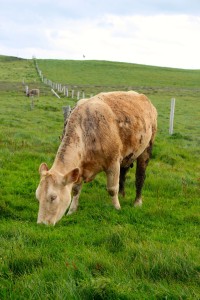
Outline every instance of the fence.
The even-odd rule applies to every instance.
[[[85,90],[84,92],[83,88],[94,87],[94,86],[87,85],[85,86],[64,85],[60,83],[53,82],[53,81],[48,79],[43,75],[41,70],[40,70],[37,62],[35,58],[35,63],[36,69],[41,80],[44,84],[49,86],[54,94],[58,97],[58,94],[54,92],[56,91],[61,94],[62,94],[66,97],[71,97],[69,98],[80,100],[78,99],[84,98],[86,97]],[[93,95],[93,93],[88,94],[90,95],[87,94],[87,96],[92,97]],[[82,88],[82,91],[79,90]]]
[[[93,95],[101,92],[105,92],[119,90],[123,91],[134,90],[149,95],[157,93],[163,93],[167,94],[173,98],[176,93],[176,96],[181,95],[186,93],[189,95],[194,93],[200,93],[200,88],[198,89],[189,88],[165,87],[132,86],[116,85],[118,86],[112,85],[89,85],[63,84],[54,82],[44,76],[38,65],[36,58],[34,58],[35,66],[38,74],[41,80],[45,85],[50,87],[52,90],[56,91],[61,96],[67,97],[75,100],[79,100],[79,99],[92,97]]]
[[[42,73],[35,58],[35,63],[36,69],[41,80],[45,85],[50,87],[52,92],[59,98],[62,95],[69,98],[74,99],[74,101],[78,100],[82,98],[88,98],[99,92],[103,92],[117,90],[127,91],[130,90],[136,90],[139,92],[144,93],[148,95],[152,95],[157,93],[161,94],[166,94],[170,97],[171,96],[171,108],[170,112],[168,107],[167,110],[167,114],[165,118],[169,120],[169,134],[171,135],[175,132],[181,132],[180,129],[184,128],[183,122],[185,125],[186,131],[181,133],[190,135],[193,131],[197,132],[196,128],[199,128],[199,109],[190,112],[193,117],[192,125],[190,119],[188,112],[187,114],[187,118],[185,118],[184,105],[188,107],[187,109],[191,110],[194,105],[198,107],[199,103],[196,103],[198,97],[199,101],[200,89],[194,88],[161,87],[131,86],[110,86],[88,85],[81,85],[63,84],[54,82],[46,78]],[[181,100],[183,107],[180,107],[179,100],[177,103],[177,111],[175,116],[176,124],[174,124],[175,102],[174,95],[182,97],[184,95],[195,97],[194,102],[190,97],[190,104],[185,100],[185,104],[183,104],[183,97]]]

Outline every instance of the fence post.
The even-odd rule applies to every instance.
[[[68,97],[68,92],[69,94],[68,90],[68,87],[66,87],[66,97]]]
[[[25,88],[25,92],[27,97],[29,90],[29,88],[26,84]]]
[[[171,100],[171,104],[170,117],[169,132],[170,135],[174,134],[173,133],[173,127],[174,119],[175,105],[175,98],[172,98]]]
[[[67,106],[63,107],[64,121],[64,123],[67,119],[71,111],[71,107],[70,106]]]

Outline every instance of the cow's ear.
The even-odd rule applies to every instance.
[[[80,169],[78,168],[76,168],[74,169],[65,175],[64,178],[63,183],[64,185],[77,182],[79,178],[80,174]]]
[[[39,173],[40,175],[44,175],[48,170],[48,167],[46,163],[42,163],[39,168]]]

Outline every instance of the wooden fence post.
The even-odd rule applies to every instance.
[[[63,107],[64,121],[65,122],[69,115],[71,111],[71,107],[70,106],[67,106]]]
[[[26,84],[25,88],[25,92],[27,97],[29,90],[29,88]]]
[[[171,103],[170,118],[169,133],[171,136],[173,133],[173,127],[174,119],[175,105],[175,98],[173,98],[171,99]]]

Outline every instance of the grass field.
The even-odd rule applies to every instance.
[[[58,99],[50,94],[34,100],[34,108],[31,109],[30,100],[24,95],[22,82],[23,78],[28,83],[42,86],[36,73],[33,62],[29,60],[19,60],[0,56],[0,102],[1,106],[0,117],[0,182],[1,186],[0,205],[0,299],[124,299],[200,299],[200,293],[200,164],[200,93],[198,89],[200,71],[170,69],[106,62],[50,61],[38,61],[39,65],[48,78],[59,82],[70,81],[79,84],[95,84],[99,82],[103,85],[109,84],[118,85],[123,84],[128,85],[134,81],[137,86],[177,87],[176,104],[174,135],[168,136],[170,98],[175,91],[152,93],[148,95],[158,110],[158,132],[152,159],[147,170],[147,176],[143,192],[144,202],[142,209],[137,209],[132,206],[135,193],[134,182],[134,167],[128,175],[125,198],[120,198],[122,210],[115,211],[105,190],[105,175],[100,173],[94,181],[84,186],[80,199],[79,211],[71,216],[66,216],[54,227],[36,225],[38,204],[35,198],[35,190],[39,181],[38,167],[44,160],[50,167],[56,154],[63,125],[62,107],[67,104],[72,104],[72,100],[65,98]],[[6,83],[18,83],[17,89],[8,90]]]
[[[125,85],[134,86],[167,87],[176,87],[199,88],[200,70],[187,70],[167,68],[161,68],[157,67],[134,64],[116,62],[98,61],[72,61],[68,60],[64,61],[58,60],[37,60],[39,66],[45,76],[50,79],[56,82],[58,81],[64,84],[66,83],[73,84],[80,84],[119,85],[117,86]]]

